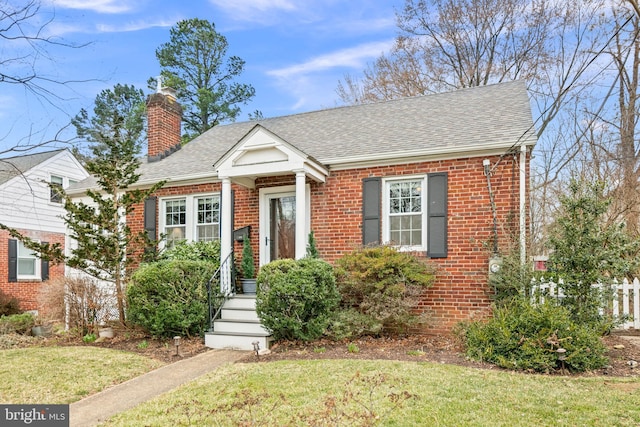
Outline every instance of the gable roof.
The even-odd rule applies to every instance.
[[[36,166],[66,150],[64,149],[58,149],[58,150],[4,158],[0,159],[0,186],[17,176],[24,174],[31,169]]]
[[[524,81],[514,81],[436,94],[413,97],[370,104],[340,107],[292,115],[216,126],[185,145],[178,151],[160,161],[141,164],[139,185],[150,185],[161,180],[175,181],[194,181],[217,178],[213,167],[223,156],[258,124],[284,141],[330,169],[364,166],[392,161],[417,161],[434,156],[458,156],[494,150],[506,151],[515,146],[535,144],[536,140],[527,90]]]

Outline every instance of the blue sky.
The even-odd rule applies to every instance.
[[[265,118],[331,107],[339,103],[335,90],[340,79],[347,73],[359,75],[368,63],[390,49],[396,36],[395,11],[403,6],[404,0],[184,0],[42,0],[40,20],[53,16],[53,20],[46,28],[46,33],[72,43],[89,45],[77,49],[47,48],[50,59],[40,58],[36,64],[38,73],[56,80],[84,80],[65,89],[52,88],[63,99],[53,99],[53,105],[47,104],[17,88],[0,87],[0,150],[14,145],[29,143],[25,138],[32,131],[31,143],[51,137],[82,108],[91,109],[96,95],[103,89],[113,87],[115,83],[132,84],[148,92],[146,80],[160,72],[154,49],[169,40],[169,29],[179,20],[196,17],[214,22],[217,30],[229,40],[229,54],[240,56],[247,62],[241,81],[252,84],[257,91],[254,100],[243,108],[242,120],[246,114],[260,109]]]

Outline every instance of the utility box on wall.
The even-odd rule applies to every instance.
[[[498,273],[500,270],[502,266],[502,258],[496,255],[490,256],[488,268],[489,275],[490,277]]]

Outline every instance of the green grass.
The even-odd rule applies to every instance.
[[[0,402],[7,404],[13,403],[18,404],[60,404],[72,402],[99,391],[111,385],[123,382],[160,366],[161,362],[130,353],[95,347],[32,347],[27,348],[0,350]]]
[[[313,360],[227,365],[206,376],[111,419],[106,426],[154,425],[212,425],[221,426],[254,425],[267,426],[294,425],[473,426],[623,426],[640,424],[640,380],[597,377],[573,377],[530,375],[502,371],[484,370],[441,364],[389,361],[333,360]]]

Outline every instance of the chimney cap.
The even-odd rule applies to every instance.
[[[176,97],[177,91],[173,88],[167,86],[163,86],[162,83],[162,76],[158,76],[157,79],[157,84],[156,93],[171,97],[171,98],[176,99]]]

